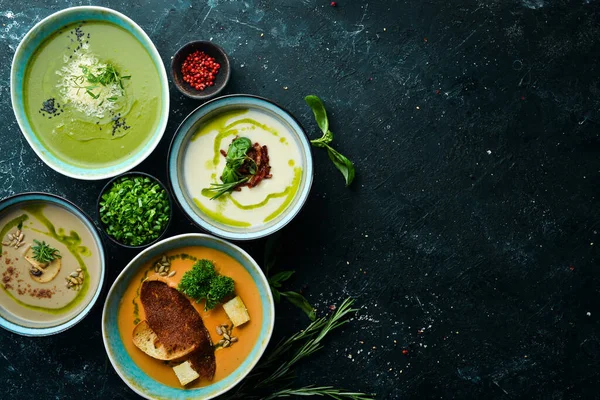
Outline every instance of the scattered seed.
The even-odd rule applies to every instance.
[[[167,276],[167,272],[163,272],[165,271],[161,272],[158,274],[161,276]]]
[[[223,332],[220,326],[217,326],[216,329],[217,334],[221,336],[223,335]]]
[[[82,272],[82,270],[83,269],[79,268],[75,270],[78,272]]]
[[[160,273],[164,272],[165,267],[163,266],[161,266],[158,271]]]
[[[161,264],[156,264],[154,268],[155,273],[156,272],[159,272],[159,265]]]
[[[233,343],[237,342],[238,340],[238,338],[236,337],[231,337],[230,341]]]
[[[18,240],[21,241],[23,240],[24,236],[23,232],[22,234],[21,232],[18,236]]]
[[[71,282],[75,285],[79,283],[78,280],[72,277],[68,279],[71,281],[69,282]]]
[[[78,277],[77,280],[80,286],[83,282],[83,279]]]
[[[9,246],[10,244],[10,242],[4,242],[3,240],[2,245],[5,246]]]
[[[20,236],[22,232],[21,231],[20,229],[17,229],[16,234],[15,232],[15,236]]]
[[[83,272],[79,272],[78,276],[82,279],[84,278],[84,276]]]
[[[168,275],[168,277],[171,277],[175,275],[176,273],[176,271],[171,271]]]
[[[8,235],[8,239],[12,241],[13,240],[15,239],[14,235],[10,233]]]
[[[167,258],[164,254],[161,259],[162,263],[164,263],[168,262]]]
[[[79,275],[79,273],[75,272],[73,272],[69,275],[72,277],[73,277],[77,278]]]
[[[223,335],[222,335],[224,339],[229,340],[231,339],[230,335],[227,333],[223,333]]]
[[[218,345],[223,345],[225,342],[224,338],[223,340],[222,338],[218,343]]]
[[[68,282],[67,284],[67,288],[69,288],[73,287],[73,283],[72,282]]]
[[[225,341],[222,346],[225,348],[230,346],[231,344],[232,343],[228,340],[225,340]]]

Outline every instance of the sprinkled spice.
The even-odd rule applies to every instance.
[[[59,103],[54,99],[56,98],[49,98],[49,99],[45,101],[42,103],[42,107],[39,111],[45,118],[46,114],[48,114],[48,118],[53,118],[51,117],[56,116],[60,115],[61,111],[61,107]]]
[[[216,59],[203,52],[197,50],[189,55],[183,63],[181,69],[183,80],[188,83],[196,90],[201,91],[210,86],[214,85],[215,80],[220,68],[220,64],[216,62]]]
[[[112,136],[113,136],[117,133],[121,132],[123,130],[127,130],[131,127],[127,125],[124,117],[123,116],[122,118],[120,113],[119,113],[112,117]]]

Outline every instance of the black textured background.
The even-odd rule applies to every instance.
[[[600,377],[599,284],[600,213],[598,206],[600,95],[600,0],[338,1],[334,8],[325,0],[265,1],[94,1],[125,13],[142,26],[154,41],[167,66],[178,47],[192,39],[210,39],[223,46],[231,58],[234,73],[225,93],[251,93],[274,99],[296,115],[314,138],[318,131],[303,97],[314,92],[327,103],[337,148],[356,163],[357,179],[349,190],[322,150],[314,149],[316,176],[305,210],[284,231],[284,249],[280,266],[298,271],[289,288],[304,290],[321,315],[347,296],[354,296],[362,309],[354,321],[331,338],[320,355],[302,365],[297,384],[329,384],[374,393],[381,399],[419,398],[570,399],[598,398]],[[135,253],[107,244],[108,262],[107,285],[97,307],[81,324],[56,337],[31,339],[0,331],[0,399],[111,399],[136,397],[117,376],[104,353],[100,331],[101,306],[109,284]],[[94,216],[94,202],[104,182],[81,182],[58,175],[37,158],[20,133],[10,105],[10,62],[20,39],[34,23],[53,12],[79,2],[0,0],[0,198],[24,191],[46,191],[67,197]],[[159,148],[138,168],[166,179],[165,160],[169,143],[180,121],[199,104],[186,98],[172,87],[170,123]],[[275,339],[305,326],[308,320],[296,309],[283,305],[278,308]],[[170,234],[198,231],[178,211]],[[261,263],[264,241],[241,244]]]

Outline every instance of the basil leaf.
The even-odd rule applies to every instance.
[[[228,149],[227,156],[227,161],[232,161],[240,159],[244,159],[247,152],[252,145],[251,141],[247,138],[241,137],[234,140],[230,145]]]
[[[279,291],[271,286],[271,290],[274,298],[275,303],[279,303],[281,295]]]
[[[282,271],[278,273],[269,278],[269,281],[271,285],[277,288],[281,287],[281,282],[284,282],[288,280],[295,272],[296,271]]]
[[[308,302],[305,297],[300,294],[296,292],[290,291],[285,292],[280,292],[280,295],[285,297],[288,301],[302,310],[309,318],[313,322],[316,318],[316,313],[313,307]]]
[[[355,169],[353,163],[347,158],[328,145],[326,145],[329,157],[336,167],[343,175],[346,182],[346,186],[349,186],[352,182],[355,176]]]
[[[313,111],[314,116],[317,123],[324,135],[327,135],[327,133],[330,133],[327,115],[324,105],[320,99],[320,98],[314,95],[309,95],[305,97],[305,101]]]
[[[333,141],[333,134],[332,132],[328,130],[321,138],[317,139],[311,140],[311,144],[316,147],[327,147],[325,146]]]

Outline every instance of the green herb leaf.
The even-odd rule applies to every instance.
[[[99,98],[99,95],[94,94],[91,90],[87,89],[86,88],[86,93],[92,97],[92,98],[97,99]]]
[[[305,297],[300,294],[296,292],[289,291],[279,293],[294,305],[301,309],[308,316],[311,321],[314,321],[316,317],[316,313],[314,309],[306,299]]]
[[[347,158],[328,145],[326,147],[330,159],[334,164],[338,170],[342,173],[346,182],[346,186],[349,186],[352,182],[355,176],[355,169],[353,163]]]
[[[330,144],[333,140],[333,134],[329,129],[327,116],[323,102],[316,96],[310,95],[305,97],[306,103],[311,107],[317,123],[323,132],[323,136],[321,138],[311,140],[311,144],[315,147],[326,148],[330,159],[334,163],[335,167],[343,174],[347,187],[351,184],[355,176],[355,169],[353,163],[346,157],[331,147]]]
[[[296,272],[294,271],[281,271],[269,278],[269,282],[273,287],[277,288],[281,287],[281,282],[284,282],[291,278],[291,276]]]
[[[117,97],[116,96],[112,96],[108,98],[105,99],[111,102],[113,102],[117,101]]]
[[[272,285],[270,288],[274,298],[275,303],[278,304],[280,301],[281,294],[280,294],[279,290],[275,289]]]
[[[236,187],[245,182],[249,180],[249,177],[245,177],[237,181],[230,183],[225,183],[221,184],[215,183],[211,183],[211,187],[206,189],[211,191],[215,191],[217,193],[209,199],[212,200],[217,198],[226,193],[233,191]]]
[[[305,101],[309,106],[312,110],[317,123],[324,135],[331,134],[331,139],[328,143],[334,138],[329,130],[329,126],[327,114],[323,103],[320,98],[314,95],[309,95],[305,97]]]
[[[35,244],[32,248],[33,254],[33,258],[40,263],[44,264],[49,263],[55,260],[55,259],[62,258],[60,254],[59,250],[51,247],[43,241],[39,242],[38,240],[34,239]]]

